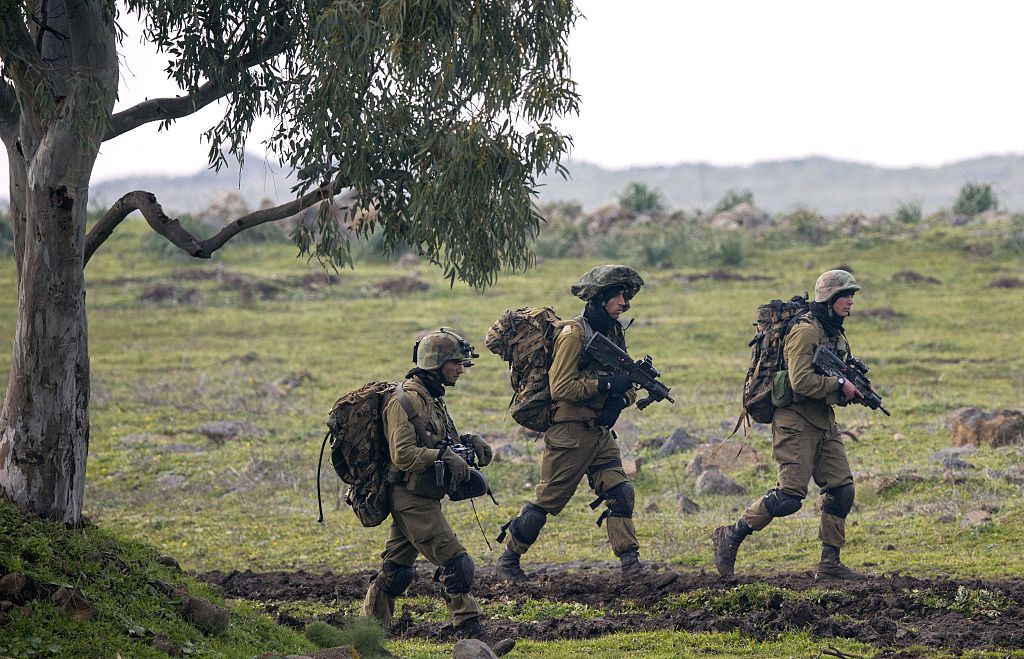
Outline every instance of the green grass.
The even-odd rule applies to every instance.
[[[339,480],[324,466],[325,525],[316,524],[315,472],[326,412],[337,397],[371,379],[399,379],[410,366],[411,345],[423,332],[442,325],[462,329],[483,354],[447,399],[460,429],[518,444],[528,458],[486,468],[501,507],[481,499],[476,508],[495,549],[488,551],[468,503],[445,504],[454,528],[479,564],[492,565],[499,551],[492,538],[529,497],[538,478],[538,445],[520,438],[505,410],[510,396],[504,364],[483,349],[482,335],[506,307],[553,305],[563,317],[577,314],[581,306],[567,288],[599,259],[544,259],[528,274],[508,274],[484,293],[448,283],[426,263],[409,270],[378,261],[340,272],[337,283],[312,289],[294,283],[319,269],[295,257],[294,247],[274,242],[228,247],[211,262],[185,263],[138,254],[147,229],[141,221],[128,221],[91,261],[87,271],[92,373],[92,422],[85,513],[112,534],[137,537],[177,557],[187,569],[355,569],[375,566],[388,528],[364,529],[342,503]],[[637,487],[636,522],[644,558],[691,570],[712,570],[708,532],[732,520],[774,481],[769,438],[755,433],[750,442],[768,464],[731,473],[750,493],[736,497],[694,496],[694,478],[684,474],[690,453],[663,458],[644,446],[682,426],[704,438],[725,436],[736,415],[756,305],[810,290],[819,272],[846,263],[865,288],[857,297],[847,331],[854,351],[867,363],[892,418],[859,407],[837,411],[839,422],[858,436],[846,444],[859,489],[843,559],[858,569],[929,576],[1002,578],[1024,570],[1020,552],[1004,551],[1024,541],[1024,506],[1019,487],[989,474],[1021,462],[1022,448],[981,449],[965,458],[975,466],[964,483],[950,484],[928,455],[951,444],[946,414],[962,406],[1015,407],[1024,399],[1024,357],[1018,347],[1024,310],[1020,290],[986,288],[992,280],[1021,273],[1024,254],[1010,249],[979,258],[962,249],[962,244],[999,241],[999,234],[941,227],[920,229],[913,240],[843,239],[820,245],[742,242],[739,274],[769,276],[768,282],[689,281],[683,276],[716,268],[705,260],[641,270],[648,284],[633,302],[636,325],[628,333],[631,353],[651,355],[678,402],[625,411],[617,427],[626,455],[645,459]],[[817,515],[810,500],[801,512],[772,525],[744,543],[737,566],[740,573],[804,570],[818,560]],[[524,563],[614,560],[584,491],[550,522]],[[5,384],[16,311],[13,261],[0,259],[0,382]],[[253,431],[219,444],[202,437],[198,426],[219,419],[252,423]],[[639,635],[565,646],[600,654],[616,643],[652,642],[659,652],[674,653],[674,641]],[[431,289],[402,296],[383,295],[374,285],[406,273],[421,277]],[[195,290],[189,301],[152,303],[139,298],[154,281]],[[960,530],[960,516],[983,505],[994,509],[992,525],[978,530]],[[941,285],[893,282],[893,275],[907,269],[936,278]],[[872,490],[873,477],[913,474],[914,478],[879,493]],[[675,495],[681,491],[697,501],[702,511],[688,516],[675,513]],[[886,306],[898,313],[893,319],[858,317],[858,312]],[[252,293],[253,285],[276,286],[268,299]],[[739,639],[723,652],[743,655]]]

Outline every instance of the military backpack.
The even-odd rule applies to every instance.
[[[773,384],[777,374],[785,370],[784,341],[793,323],[809,311],[808,298],[804,296],[796,296],[785,302],[777,299],[759,306],[755,334],[748,344],[751,349],[750,363],[745,379],[742,398],[743,410],[737,422],[737,430],[743,422],[752,420],[759,423],[770,423],[774,417],[775,405],[772,399]]]
[[[485,337],[485,346],[509,364],[510,383],[513,390],[513,396],[509,405],[510,414],[517,423],[527,429],[538,432],[544,432],[552,425],[553,405],[547,375],[551,365],[556,330],[576,320],[561,321],[551,307],[524,307],[514,310],[507,310],[492,324]],[[583,326],[585,338],[592,333],[587,322],[579,318]]]
[[[317,473],[317,491],[320,523],[324,520],[320,492],[320,470],[325,447],[330,442],[330,461],[340,479],[348,485],[345,501],[352,509],[364,527],[379,526],[390,514],[391,486],[401,478],[402,472],[392,469],[388,444],[385,434],[382,415],[384,406],[393,396],[397,398],[419,434],[423,433],[421,421],[417,418],[405,391],[397,382],[370,382],[338,399],[331,408],[327,422],[328,430],[321,447]]]

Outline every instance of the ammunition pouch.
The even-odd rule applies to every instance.
[[[788,379],[788,371],[784,370],[780,370],[773,375],[771,386],[771,401],[774,407],[787,407],[794,402],[794,394]]]

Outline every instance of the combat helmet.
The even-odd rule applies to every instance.
[[[461,360],[465,368],[473,365],[470,359],[479,357],[473,346],[466,341],[462,336],[449,328],[442,327],[435,331],[430,332],[415,343],[413,351],[413,361],[418,368],[425,370],[434,370],[442,367],[445,362],[452,360]]]
[[[582,275],[578,282],[570,286],[570,292],[575,296],[585,301],[589,301],[601,291],[610,287],[622,287],[624,297],[629,300],[636,295],[644,284],[643,278],[632,268],[622,265],[598,265]]]
[[[841,292],[854,292],[862,289],[851,273],[844,270],[829,270],[820,275],[815,284],[815,292],[814,301],[820,303],[825,303],[831,301]]]

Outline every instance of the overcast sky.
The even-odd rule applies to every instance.
[[[581,114],[562,123],[576,140],[572,157],[610,167],[702,161],[717,164],[747,164],[759,161],[818,155],[892,166],[934,165],[987,154],[1024,152],[1024,92],[1019,73],[1024,62],[1019,33],[1024,21],[1024,3],[988,0],[965,2],[900,0],[844,2],[824,0],[702,0],[582,0],[577,3],[584,15],[570,41],[574,75],[583,98]],[[207,149],[199,134],[216,119],[216,108],[208,108],[200,116],[181,121],[160,134],[152,124],[104,144],[93,178],[103,180],[135,173],[191,173],[205,166]],[[134,37],[127,39],[119,109],[147,97],[171,95],[176,91],[160,78],[164,56],[147,54]],[[0,160],[0,197],[7,197],[7,163]]]

